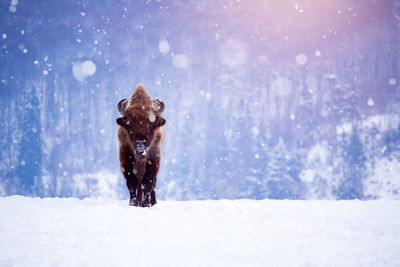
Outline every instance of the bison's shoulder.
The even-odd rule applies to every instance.
[[[120,125],[118,128],[117,133],[118,139],[120,143],[121,146],[130,146],[129,134],[127,129],[124,127]]]

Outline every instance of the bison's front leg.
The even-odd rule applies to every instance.
[[[156,204],[157,203],[155,190],[157,178],[157,174],[159,169],[160,160],[159,158],[155,158],[155,159],[147,161],[146,170],[143,180],[144,188],[145,200],[144,204],[146,204],[146,206],[152,206]]]
[[[133,171],[137,178],[137,182],[136,191],[137,196],[138,206],[143,206],[142,200],[143,190],[144,188],[143,183],[143,179],[146,168],[146,163],[145,165],[146,160],[144,156],[145,155],[136,155],[134,164]]]
[[[151,193],[151,206],[152,206],[156,204],[157,204],[156,195],[155,188],[154,188]]]
[[[147,207],[155,205],[156,203],[155,191],[153,185],[150,183],[145,183],[147,184],[143,184],[144,188],[144,200],[142,205],[143,207]]]
[[[126,180],[126,184],[129,191],[130,197],[129,205],[134,206],[138,206],[138,202],[136,194],[137,185],[138,183],[137,178],[134,173],[133,170],[134,160],[133,156],[128,147],[122,147],[124,146],[120,147],[120,156],[121,170]]]
[[[144,194],[144,200],[142,204],[142,207],[149,207],[150,205],[150,196],[146,191],[146,189],[144,189],[145,193]]]
[[[127,187],[129,191],[130,197],[129,205],[138,206],[138,202],[136,193],[137,191],[137,187],[138,181],[137,177],[134,172],[134,168],[135,160],[132,145],[129,139],[129,134],[128,130],[126,123],[126,118],[122,117],[117,119],[117,122],[121,127],[118,128],[119,152],[119,157],[121,170],[125,178]]]
[[[127,186],[130,194],[130,198],[129,205],[134,206],[138,206],[138,200],[136,195],[137,181],[136,177],[133,175],[132,179],[127,179]]]

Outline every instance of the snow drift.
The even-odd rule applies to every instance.
[[[127,201],[84,199],[44,199],[13,196],[0,199],[0,266],[224,266],[400,266],[400,201],[352,201],[232,200],[176,202],[163,201],[151,208],[139,208],[129,207]]]

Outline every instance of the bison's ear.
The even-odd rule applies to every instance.
[[[126,127],[128,126],[128,121],[125,117],[121,117],[116,119],[116,123],[121,126]]]
[[[164,125],[165,125],[166,121],[164,118],[158,116],[156,119],[155,123],[155,127],[160,127]]]

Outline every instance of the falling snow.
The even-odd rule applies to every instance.
[[[397,82],[396,79],[392,78],[390,80],[389,78],[388,84],[392,86],[396,85]]]
[[[0,87],[2,93],[0,115],[0,195],[18,194],[40,196],[125,198],[128,193],[119,166],[115,118],[120,116],[117,107],[118,100],[129,97],[137,83],[144,84],[152,98],[159,98],[165,102],[166,134],[157,188],[160,200],[178,200],[235,198],[314,199],[353,199],[400,198],[396,172],[400,166],[399,153],[399,55],[397,49],[400,16],[394,1],[366,1],[361,4],[356,1],[270,1],[258,6],[242,1],[140,1],[136,3],[87,0],[71,4],[58,1],[37,1],[32,6],[26,1],[6,0],[0,14],[4,22],[0,32]],[[155,121],[155,114],[149,113],[149,121]],[[346,234],[355,234],[353,229]]]
[[[97,68],[93,61],[89,60],[85,60],[87,61],[79,62],[75,62],[72,67],[73,75],[74,76],[76,80],[81,81],[85,80],[88,76],[90,76],[94,75],[97,69]]]
[[[304,54],[300,54],[296,56],[296,62],[298,65],[302,65],[306,64],[308,59],[306,55]]]
[[[170,47],[168,42],[165,40],[160,40],[159,44],[158,45],[159,50],[162,54],[166,54],[170,51]]]
[[[258,136],[259,134],[259,130],[257,126],[253,126],[251,129],[251,132],[253,136]]]
[[[190,62],[189,59],[186,54],[178,54],[174,56],[172,60],[173,65],[178,68],[184,69],[188,67]]]

